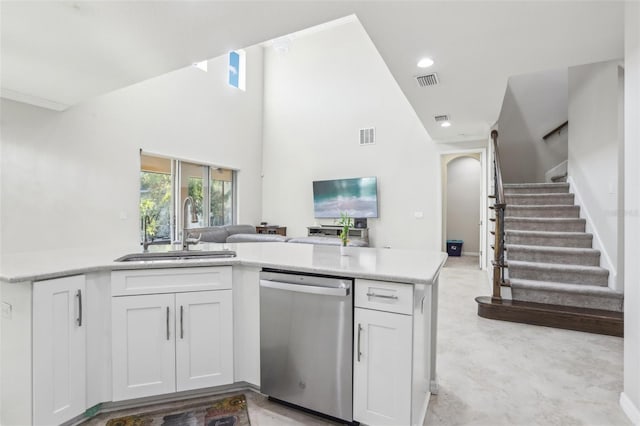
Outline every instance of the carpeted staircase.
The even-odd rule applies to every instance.
[[[508,274],[513,300],[617,312],[622,312],[623,294],[608,288],[609,271],[600,266],[600,252],[592,248],[592,235],[585,232],[585,219],[579,218],[579,206],[574,205],[574,195],[569,192],[569,183],[504,184],[504,188],[507,207],[505,213],[506,255],[508,267]]]

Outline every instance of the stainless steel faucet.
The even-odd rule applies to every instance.
[[[190,206],[191,210],[191,223],[197,223],[198,219],[194,200],[191,196],[187,196],[183,203],[183,225],[182,246],[183,250],[188,250],[190,244],[196,244],[200,241],[201,235],[196,239],[192,238],[188,238],[188,234],[187,221],[188,212],[187,208]]]

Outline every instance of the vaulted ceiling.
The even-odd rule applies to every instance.
[[[210,58],[352,14],[358,18],[431,137],[437,141],[455,141],[485,139],[489,128],[498,118],[508,78],[515,75],[623,57],[623,2],[611,1],[598,2],[410,1],[173,1],[126,2],[113,1],[1,1],[1,93],[3,97],[53,109],[62,110],[91,98]],[[422,56],[430,56],[436,63],[426,72],[437,72],[441,84],[431,87],[419,87],[414,78],[424,72],[415,65]],[[435,123],[434,115],[449,114],[453,126],[444,129]]]

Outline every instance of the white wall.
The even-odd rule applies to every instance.
[[[610,61],[569,68],[569,119],[570,127],[568,149],[568,173],[577,202],[581,205],[581,216],[588,219],[587,232],[594,233],[594,247],[602,251],[601,265],[610,270],[611,278],[610,283],[616,288],[618,245],[618,220],[622,220],[622,212],[618,212],[619,157],[618,153],[620,140],[618,125],[618,95],[618,61]]]
[[[640,3],[627,1],[625,13],[625,232],[628,237],[625,241],[625,292],[624,369],[624,392],[621,397],[621,405],[634,424],[640,424],[640,308],[640,262],[640,246],[637,241],[640,234],[640,158],[640,101]]]
[[[503,179],[505,183],[545,182],[545,172],[567,159],[568,132],[566,128],[559,134],[554,134],[546,140],[541,139],[544,135],[567,120],[568,112],[568,76],[567,69],[553,70],[510,77],[498,121],[500,128],[499,146],[502,162]]]
[[[306,235],[306,227],[315,223],[312,201],[312,180],[368,176],[378,176],[379,218],[369,220],[371,244],[379,247],[439,249],[440,240],[439,159],[435,146],[359,22],[351,22],[332,29],[294,40],[287,54],[280,54],[272,49],[265,50],[265,70],[263,220],[287,226],[289,236]],[[359,128],[376,127],[376,145],[358,146]],[[413,212],[423,212],[423,218],[416,219]]]
[[[455,239],[463,240],[463,254],[477,255],[479,251],[480,200],[481,192],[481,168],[479,159],[463,156],[451,160],[447,165],[447,178],[446,185],[447,189],[446,226],[446,240]]]
[[[99,244],[110,246],[130,245],[138,240],[139,166],[139,150],[239,169],[239,223],[256,223],[260,220],[261,200],[262,113],[263,99],[262,47],[247,48],[247,91],[243,92],[226,85],[227,55],[209,61],[207,74],[191,66],[94,99],[63,112],[55,112],[2,99],[2,246],[4,253],[43,249],[94,247]]]

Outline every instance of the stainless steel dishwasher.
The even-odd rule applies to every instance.
[[[353,279],[325,277],[268,271],[260,273],[260,316],[261,392],[273,398],[331,416],[351,422],[353,415],[352,401]]]

